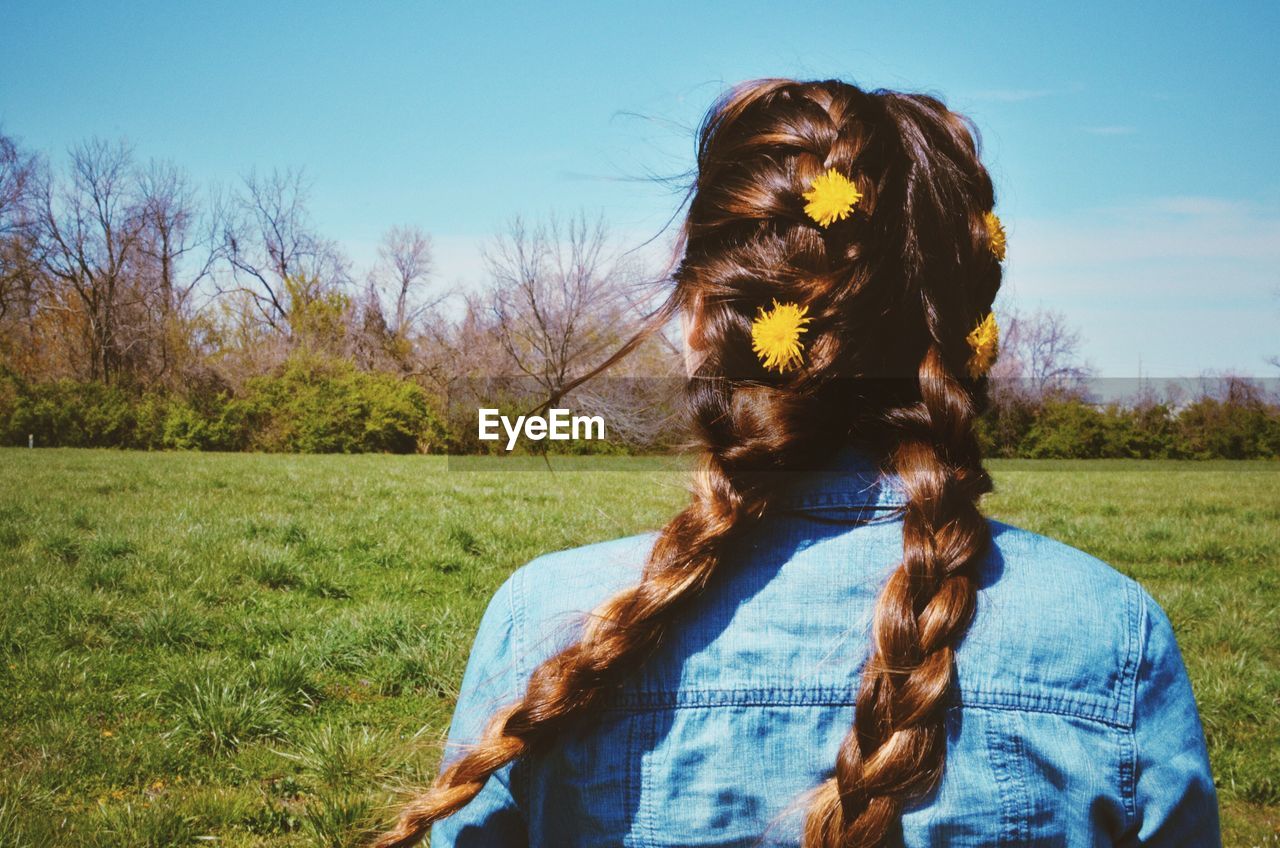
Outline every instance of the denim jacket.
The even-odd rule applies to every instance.
[[[598,712],[545,750],[500,769],[465,808],[432,828],[432,848],[798,845],[806,793],[832,774],[838,747],[850,727],[876,597],[901,555],[901,490],[893,476],[881,476],[868,457],[846,449],[828,473],[807,475],[784,491],[767,517],[733,546],[706,592],[686,608],[658,650]],[[975,616],[956,652],[957,685],[946,713],[947,751],[943,778],[932,792],[905,807],[894,843],[909,846],[1220,846],[1218,808],[1201,721],[1167,614],[1139,584],[1090,555],[1039,535],[992,521],[992,544],[981,564]],[[655,536],[647,534],[545,555],[517,570],[494,595],[478,629],[450,731],[446,763],[478,736],[492,711],[519,696],[534,666],[574,639],[587,613],[606,597],[636,581]]]

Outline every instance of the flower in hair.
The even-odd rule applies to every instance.
[[[989,312],[968,335],[966,339],[972,351],[967,364],[967,368],[970,378],[977,379],[986,374],[997,358],[999,350],[999,328],[993,312]]]
[[[984,214],[984,223],[986,228],[990,250],[998,261],[1004,261],[1006,254],[1006,234],[1000,219],[994,212],[989,211]]]
[[[808,307],[774,300],[772,309],[760,308],[752,324],[752,347],[766,369],[776,369],[781,373],[802,363],[803,357],[800,335],[806,331],[805,325],[813,319],[807,317]]]
[[[861,195],[854,183],[834,168],[830,168],[827,172],[814,178],[810,184],[810,189],[802,194],[807,201],[804,211],[823,228],[838,220],[842,220],[848,216]]]

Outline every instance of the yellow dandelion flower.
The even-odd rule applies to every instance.
[[[989,312],[986,316],[968,335],[966,339],[972,351],[967,366],[970,378],[977,379],[984,375],[995,362],[999,351],[999,328],[993,312]]]
[[[103,730],[100,735],[104,738],[112,738],[114,735],[113,731],[109,730]]]
[[[983,216],[988,236],[988,242],[992,253],[998,261],[1004,261],[1007,247],[1006,234],[999,217],[993,212],[988,212]]]
[[[842,220],[848,216],[861,195],[854,183],[834,168],[830,168],[826,173],[813,178],[808,191],[804,192],[803,196],[808,202],[805,206],[805,211],[816,223],[825,228],[835,221]]]
[[[805,325],[812,320],[807,315],[807,306],[798,306],[792,303],[781,304],[775,299],[771,311],[761,307],[752,324],[752,347],[766,369],[776,369],[781,373],[802,363],[803,357],[800,335],[806,331]]]

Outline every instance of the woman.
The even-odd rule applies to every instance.
[[[982,517],[978,501],[991,487],[973,430],[997,344],[992,304],[1000,284],[1005,236],[993,211],[993,189],[969,123],[932,97],[861,89],[840,81],[761,80],[736,87],[714,106],[700,130],[697,169],[672,296],[646,333],[679,311],[685,319],[691,373],[686,392],[701,450],[690,503],[659,532],[540,557],[512,575],[491,601],[472,649],[440,777],[378,845],[412,845],[431,827],[434,846],[750,846],[1220,845],[1216,799],[1195,702],[1168,618],[1140,585],[1079,550]]]

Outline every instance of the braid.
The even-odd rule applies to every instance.
[[[810,809],[803,841],[805,848],[882,845],[898,818],[905,800],[930,790],[940,778],[945,754],[945,711],[954,681],[954,648],[972,618],[976,588],[974,568],[989,542],[989,529],[977,507],[977,499],[990,488],[971,429],[974,409],[966,391],[943,366],[939,348],[931,347],[920,368],[921,403],[897,416],[904,431],[893,456],[893,466],[908,497],[903,517],[904,559],[890,577],[876,604],[870,656],[862,674],[853,726],[840,747],[834,777],[825,783]]]

